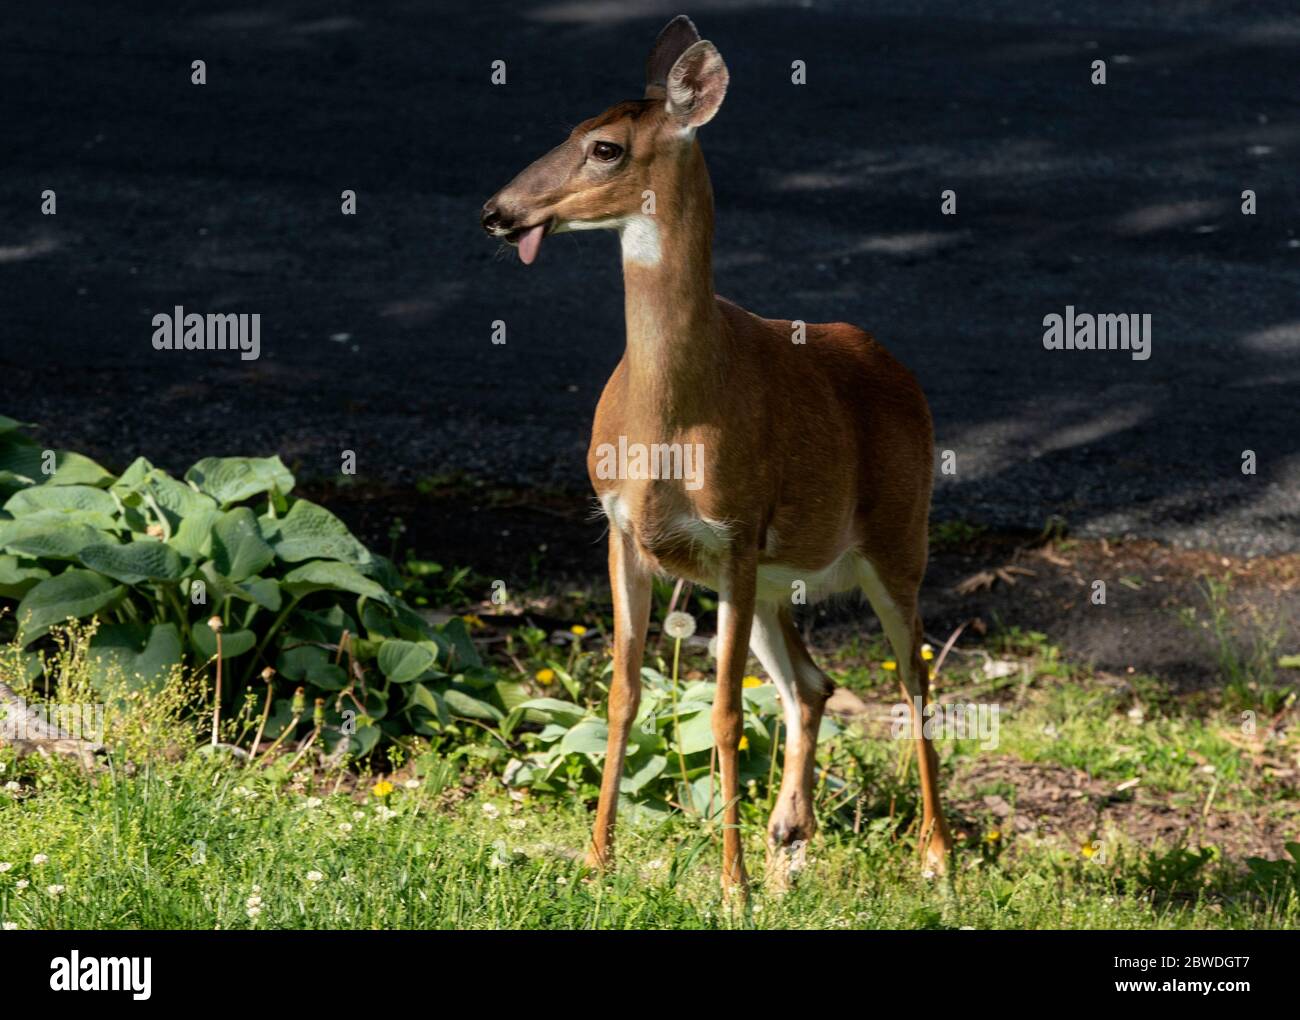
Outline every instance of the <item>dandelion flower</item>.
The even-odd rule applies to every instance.
[[[40,866],[46,864],[49,859],[48,855],[42,853],[38,853],[33,858],[31,863],[35,866]]]
[[[388,780],[379,780],[372,788],[373,795],[382,799],[391,795],[395,789],[394,785]]]
[[[934,659],[934,652],[932,646],[925,642],[921,647],[921,655],[924,661],[929,661]]]
[[[537,671],[534,678],[542,685],[548,685],[554,682],[556,674],[554,670],[550,668],[544,668]]]
[[[763,682],[759,677],[750,675],[743,678],[742,683],[743,688],[755,688],[763,686]]]
[[[569,628],[571,634],[579,638],[585,636],[587,632],[587,628],[582,625],[574,625]]]
[[[1097,854],[1097,847],[1093,844],[1083,844],[1080,848],[1081,855],[1086,859],[1090,859]]]
[[[694,617],[688,613],[680,611],[675,611],[668,614],[663,625],[664,633],[676,640],[685,640],[689,638],[695,633],[696,625]]]
[[[984,837],[986,842],[993,843],[1000,841],[1001,837],[1000,830],[995,829],[989,831]]]
[[[747,736],[743,735],[740,738],[738,745],[738,750],[743,751],[748,750],[750,745]]]
[[[887,671],[897,671],[897,662],[894,660],[886,660],[881,663],[881,668]]]

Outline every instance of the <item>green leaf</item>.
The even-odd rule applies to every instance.
[[[214,525],[223,514],[214,507],[201,507],[181,519],[167,543],[188,559],[196,560],[212,556],[212,531]]]
[[[316,646],[300,646],[282,651],[276,663],[277,672],[287,680],[296,683],[308,683],[323,690],[332,691],[343,690],[347,685],[347,675],[342,667],[334,663],[326,650]]]
[[[711,712],[700,711],[689,719],[681,722],[681,753],[688,755],[709,749],[714,746],[714,738],[712,728]],[[673,731],[669,730],[670,738]]]
[[[442,692],[442,697],[452,715],[466,718],[484,720],[496,722],[504,719],[504,714],[493,705],[454,688],[450,688]]]
[[[412,642],[399,639],[387,639],[380,647],[378,659],[380,670],[394,683],[408,683],[421,677],[434,666],[437,659],[437,647],[431,642]]]
[[[608,726],[605,721],[597,719],[587,719],[568,730],[560,744],[560,750],[565,753],[581,753],[591,755],[604,754],[607,748]]]
[[[408,710],[414,708],[422,709],[438,720],[440,726],[444,727],[451,724],[451,717],[444,700],[439,694],[421,683],[413,683],[406,688],[408,695],[407,706]]]
[[[256,518],[250,508],[240,507],[220,515],[212,529],[212,557],[219,572],[230,581],[241,581],[259,572],[275,560],[275,553],[261,536]]]
[[[443,652],[442,660],[444,669],[449,672],[476,668],[481,666],[482,662],[469,634],[466,623],[458,617],[451,619],[437,630],[434,638]]]
[[[20,603],[16,614],[24,643],[29,643],[47,633],[52,626],[63,623],[69,619],[81,619],[110,608],[125,594],[125,588],[92,571],[70,568],[59,575],[43,580],[29,590]]]
[[[123,583],[133,585],[146,581],[176,582],[185,571],[180,556],[169,546],[155,539],[142,539],[124,544],[101,543],[84,547],[78,556],[84,565]]]
[[[641,791],[644,787],[657,778],[665,771],[667,764],[667,757],[660,755],[653,755],[630,774],[623,776],[620,781],[620,791],[625,794],[633,795]]]
[[[191,467],[184,476],[185,480],[193,484],[201,491],[211,496],[223,507],[261,493],[273,493],[288,494],[296,481],[277,455],[269,458],[230,457],[226,458],[204,458]]]
[[[38,519],[52,523],[77,523],[104,530],[112,530],[122,527],[117,518],[117,504],[113,497],[103,490],[81,485],[57,486],[41,485],[20,490],[6,502],[4,509],[16,518],[28,520]]]
[[[38,582],[51,576],[49,571],[37,565],[35,561],[23,560],[16,556],[7,554],[0,554],[0,597],[19,599]]]
[[[279,529],[271,541],[278,556],[289,563],[318,558],[339,561],[359,566],[367,564],[371,561],[370,553],[350,532],[344,523],[326,509],[309,501],[297,500],[280,523]]]
[[[587,716],[582,706],[552,698],[537,698],[522,703],[516,707],[529,713],[529,722],[545,722],[552,721],[564,727],[571,727]]]
[[[154,468],[130,491],[151,506],[156,505],[165,518],[173,536],[184,518],[199,511],[216,509],[215,501],[210,497],[173,478],[159,469]]]
[[[0,547],[9,552],[35,557],[76,561],[82,547],[112,541],[112,535],[84,524],[54,519],[45,513],[10,521],[0,521]]]
[[[97,685],[102,685],[115,676],[123,677],[130,689],[159,690],[169,679],[176,665],[182,661],[183,650],[180,634],[174,623],[152,625],[143,641],[141,637],[142,627],[138,625],[110,625],[101,627],[92,640],[89,658]]]
[[[229,594],[237,598],[243,598],[275,613],[282,607],[283,599],[279,582],[273,579],[253,577],[230,586]]]
[[[385,590],[375,582],[366,578],[353,567],[340,562],[312,561],[289,572],[282,579],[283,587],[297,598],[318,590],[335,590],[348,591],[382,601],[387,601],[391,598]]]
[[[256,645],[256,636],[252,630],[222,631],[221,638],[221,658],[225,660],[234,658],[251,650]],[[206,622],[199,622],[190,629],[191,644],[203,659],[207,660],[215,657],[217,653],[217,637]]]
[[[114,480],[114,476],[93,460],[78,453],[67,451],[55,451],[55,472],[47,479],[45,484],[58,486],[71,485],[86,485],[100,487],[106,486]]]

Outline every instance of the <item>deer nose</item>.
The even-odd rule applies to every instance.
[[[490,201],[484,208],[481,217],[481,223],[485,231],[491,234],[498,230],[508,229],[510,225],[510,219],[502,215],[501,211]]]

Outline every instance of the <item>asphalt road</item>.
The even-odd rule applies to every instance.
[[[592,410],[623,345],[617,241],[605,234],[554,237],[529,269],[481,235],[476,218],[483,199],[576,122],[640,91],[647,47],[678,2],[122,4],[70,3],[10,6],[0,18],[0,366],[4,413],[41,424],[48,440],[121,466],[138,453],[179,471],[201,455],[279,452],[307,476],[336,473],[344,448],[358,452],[361,479],[397,483],[462,471],[491,481],[585,490],[584,453]],[[938,481],[936,516],[1032,529],[1059,514],[1080,534],[1136,534],[1246,554],[1300,549],[1300,193],[1300,15],[1292,2],[1058,3],[901,1],[890,3],[699,3],[688,11],[729,62],[733,84],[721,114],[703,133],[717,200],[716,289],[763,315],[860,323],[914,368],[932,400],[939,446],[957,453],[958,474]],[[261,359],[244,363],[227,352],[155,352],[151,316],[179,304],[191,311],[261,313]],[[1083,312],[1151,314],[1153,356],[1043,349],[1043,318],[1070,305]],[[342,189],[357,191],[358,216],[340,215]],[[957,192],[957,216],[940,215],[942,190]],[[807,61],[807,85],[790,84],[793,59]],[[1107,85],[1089,83],[1094,59],[1107,61]],[[194,59],[206,60],[208,84],[189,83]],[[40,215],[43,190],[57,192],[57,215]],[[508,84],[490,84],[491,63],[506,60]],[[1255,190],[1258,214],[1241,214],[1241,192]],[[490,343],[494,319],[507,321],[508,343]],[[1241,473],[1243,450],[1255,451],[1257,474]]]

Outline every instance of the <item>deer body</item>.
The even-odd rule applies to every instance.
[[[688,19],[678,17],[661,34],[647,68],[647,99],[619,105],[576,128],[568,141],[522,173],[485,206],[484,227],[520,245],[521,258],[531,263],[545,234],[574,229],[617,229],[622,240],[627,347],[597,407],[588,459],[589,476],[610,524],[609,568],[614,601],[614,674],[609,703],[609,740],[590,860],[599,866],[608,862],[628,733],[637,710],[652,577],[658,571],[700,582],[719,593],[718,680],[713,716],[723,798],[724,886],[745,884],[739,834],[737,748],[741,732],[741,682],[751,648],[780,691],[787,729],[782,788],[769,825],[770,877],[782,883],[815,830],[812,802],[816,737],[831,683],[811,660],[792,622],[792,594],[802,586],[808,598],[863,588],[897,654],[901,681],[910,698],[925,699],[928,674],[920,653],[921,627],[915,604],[925,565],[932,466],[932,425],[925,398],[913,377],[865,332],[844,323],[807,325],[805,343],[795,343],[792,322],[760,318],[714,294],[711,261],[714,200],[696,130],[716,113],[727,85],[727,69],[711,43],[701,41]],[[700,479],[612,476],[602,466],[603,451],[621,446],[701,450]],[[923,805],[921,851],[939,869],[950,844],[938,800],[936,757],[917,726]],[[655,196],[653,215],[640,210],[647,191]]]

